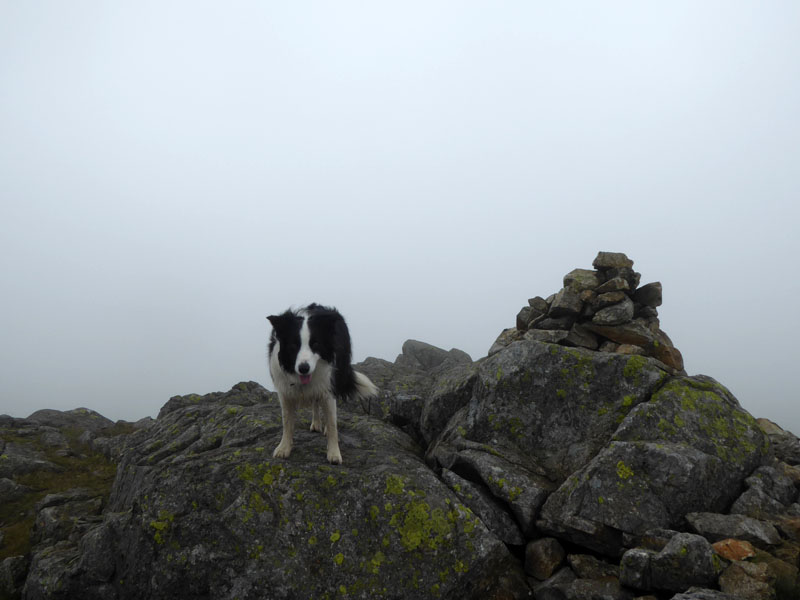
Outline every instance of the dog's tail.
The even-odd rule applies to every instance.
[[[378,395],[379,391],[377,387],[366,375],[357,371],[353,371],[354,381],[354,389],[351,397],[360,401],[369,399]]]

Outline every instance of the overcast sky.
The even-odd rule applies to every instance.
[[[338,306],[350,323],[356,361],[371,356],[394,360],[406,338],[415,338],[481,358],[529,297],[554,293],[572,268],[589,268],[598,250],[627,252],[645,282],[659,280],[665,289],[660,323],[683,353],[689,374],[710,374],[731,389],[747,410],[800,434],[798,379],[800,214],[800,3],[789,1],[553,2],[417,2],[178,2],[0,1],[0,412],[23,417],[40,408],[90,407],[113,419],[133,420],[156,413],[171,395],[226,390],[243,379],[271,386],[266,366],[267,315],[314,301]]]

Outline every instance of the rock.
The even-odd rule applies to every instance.
[[[716,542],[713,545],[715,552],[723,558],[729,561],[741,561],[752,557],[756,555],[755,549],[752,544],[746,541],[731,538],[727,538]]]
[[[655,308],[662,305],[662,286],[660,282],[653,282],[640,287],[634,292],[633,297],[634,302],[650,307]]]
[[[615,277],[607,281],[600,286],[596,288],[595,292],[599,295],[603,295],[609,293],[619,293],[628,292],[630,289],[630,285],[627,280],[621,277]]]
[[[530,306],[524,306],[519,312],[516,317],[516,329],[523,332],[528,329],[528,322],[532,319],[533,311]]]
[[[737,596],[729,594],[716,590],[701,588],[697,587],[693,587],[685,592],[672,596],[671,600],[742,600]]]
[[[586,348],[591,350],[595,350],[598,348],[599,344],[597,337],[591,332],[582,326],[576,323],[568,333],[566,337],[562,340],[563,344],[569,346]]]
[[[553,538],[541,538],[528,543],[525,550],[525,572],[529,575],[541,581],[549,579],[563,563],[566,556],[566,552],[559,542]]]
[[[524,334],[523,339],[530,341],[534,341],[558,344],[565,342],[570,335],[571,331],[561,330],[555,330],[533,329],[528,331]]]
[[[740,408],[728,391],[711,380],[699,378],[675,378],[660,388],[648,402],[640,403],[631,400],[631,409],[614,434],[613,440],[582,468],[574,472],[545,502],[538,525],[542,530],[612,556],[622,554],[621,532],[640,534],[654,528],[676,528],[682,525],[685,513],[710,509],[721,511],[733,501],[743,478],[759,464],[765,452],[763,435],[752,417]],[[633,364],[638,360],[645,364],[647,359],[630,356],[631,367],[627,374],[633,378]],[[732,532],[721,537],[741,537]]]
[[[20,597],[27,573],[28,567],[28,562],[24,556],[13,556],[0,561],[0,597],[12,599]]]
[[[624,302],[628,297],[623,291],[612,291],[610,292],[602,293],[596,296],[593,302],[593,308],[595,309],[595,313],[600,310],[607,307]]]
[[[608,269],[625,267],[629,268],[633,266],[634,262],[627,257],[624,253],[610,252],[601,251],[597,255],[592,264],[595,269],[604,270]]]
[[[299,424],[291,457],[285,460],[272,459],[271,452],[281,435],[280,410],[274,401],[244,406],[236,402],[248,392],[232,391],[221,404],[216,395],[168,413],[148,429],[131,434],[102,523],[65,551],[35,559],[28,580],[31,597],[131,598],[256,597],[284,598],[321,596],[334,590],[354,596],[391,597],[434,594],[444,598],[482,598],[498,592],[499,580],[518,581],[521,575],[503,544],[484,525],[425,465],[413,440],[394,427],[375,418],[339,412],[340,441],[345,463],[339,469],[324,463],[324,438]],[[507,597],[524,597],[523,592],[506,590]]]
[[[569,289],[576,294],[586,290],[594,290],[606,280],[599,272],[585,269],[575,269],[563,277],[563,287]]]
[[[522,340],[523,332],[515,328],[504,329],[489,349],[487,355],[490,356],[494,354],[514,341]]]
[[[113,422],[94,411],[86,408],[79,408],[68,411],[63,411],[48,409],[38,410],[28,417],[28,421],[33,421],[39,424],[59,429],[70,427],[80,430],[87,430],[96,433],[102,430],[114,426]]]
[[[583,305],[578,293],[569,288],[562,288],[557,294],[550,308],[548,315],[553,319],[557,319],[563,317],[567,317],[576,318],[581,312]]]
[[[485,488],[459,476],[455,473],[443,468],[442,479],[466,506],[475,513],[492,533],[505,543],[509,545],[519,546],[524,545],[525,541],[513,519],[494,496]]]
[[[729,566],[721,576],[719,582],[721,591],[733,595],[744,600],[775,600],[774,577],[771,577],[766,564],[756,564],[744,562],[735,562]]]
[[[641,549],[630,550],[623,555],[620,567],[620,579],[623,584],[646,591],[656,589],[661,590],[682,591],[693,585],[709,585],[716,582],[721,566],[715,556],[711,545],[701,536],[685,533],[680,533],[675,535],[665,547],[659,552]]]
[[[641,276],[640,273],[636,272],[630,267],[621,267],[617,268],[611,268],[605,271],[604,273],[608,279],[621,278],[627,281],[630,290],[635,290],[639,285]]]
[[[592,318],[592,323],[599,326],[612,326],[624,324],[632,320],[634,315],[634,306],[632,301],[626,295],[621,302],[601,309],[596,312]]]
[[[776,545],[780,543],[780,536],[774,526],[769,523],[741,515],[729,515],[701,512],[691,512],[685,515],[687,521],[694,531],[713,542],[728,538],[734,538],[748,541],[758,547],[765,548]]]
[[[569,331],[575,322],[577,317],[573,315],[566,315],[555,318],[549,316],[541,320],[536,321],[531,324],[532,327],[536,329],[547,330],[562,330]]]
[[[583,554],[568,554],[567,559],[570,566],[577,576],[582,579],[600,579],[608,577],[619,578],[619,566],[599,559],[591,555]]]
[[[549,306],[548,302],[544,299],[538,296],[537,296],[528,300],[529,305],[537,312],[541,314],[546,314],[549,310]]]
[[[402,353],[397,358],[396,363],[402,366],[409,366],[429,371],[438,367],[447,362],[452,364],[465,363],[471,363],[472,361],[468,354],[458,349],[453,349],[447,351],[427,343],[414,340],[407,340],[402,347]]]

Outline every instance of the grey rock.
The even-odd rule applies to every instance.
[[[574,573],[581,579],[599,579],[607,577],[614,577],[618,578],[620,570],[618,565],[610,563],[587,554],[569,554],[566,559]]]
[[[342,589],[356,597],[408,597],[419,590],[436,591],[443,598],[481,598],[498,592],[499,581],[518,582],[522,576],[501,541],[426,467],[413,440],[394,427],[377,419],[340,411],[339,430],[345,465],[333,468],[324,461],[324,438],[308,430],[306,414],[298,425],[292,457],[280,461],[270,456],[282,433],[280,411],[275,400],[244,406],[252,389],[225,394],[225,404],[211,399],[170,411],[148,429],[131,434],[102,522],[85,533],[79,542],[60,542],[34,557],[26,589],[28,598],[82,597],[87,598],[306,598]],[[521,593],[506,591],[509,597],[525,597]],[[314,565],[314,577],[308,577],[309,565]]]
[[[524,334],[523,339],[530,341],[534,341],[558,344],[565,342],[569,337],[571,332],[566,330],[556,329],[552,330],[538,329],[533,329],[528,331]]]
[[[694,531],[713,542],[728,538],[733,538],[747,541],[761,548],[767,548],[780,543],[780,535],[773,525],[767,522],[761,521],[742,515],[731,515],[703,512],[691,512],[686,515],[686,520]]]
[[[553,319],[558,319],[562,317],[567,317],[576,318],[581,312],[583,307],[583,303],[580,298],[578,293],[570,288],[565,287],[558,292],[550,308],[548,315]]]
[[[722,566],[708,541],[699,535],[680,533],[675,535],[660,552],[642,549],[631,549],[623,555],[620,567],[620,577],[624,585],[647,591],[656,589],[674,591],[682,591],[694,585],[705,586],[715,584]]]
[[[566,553],[562,545],[555,538],[542,538],[532,541],[527,544],[525,551],[525,572],[529,575],[541,581],[549,579],[562,565],[566,556]]]
[[[611,279],[610,279],[604,283],[595,290],[598,295],[615,292],[626,292],[630,290],[630,285],[627,280],[621,277],[616,277]]]
[[[632,320],[634,315],[634,306],[632,301],[626,295],[623,300],[617,304],[612,305],[597,311],[592,318],[592,323],[601,326],[612,326],[624,324]]]
[[[592,350],[597,350],[599,343],[597,336],[582,326],[576,323],[570,330],[567,335],[562,341],[563,344],[569,346],[586,348]]]
[[[669,600],[743,600],[740,596],[728,594],[717,590],[698,587],[695,586],[682,593],[676,594]]]
[[[614,577],[599,579],[578,579],[563,588],[566,600],[633,600],[634,594],[629,590],[622,588],[619,581]]]
[[[446,362],[455,363],[468,363],[472,362],[468,354],[458,349],[453,349],[447,351],[427,343],[415,340],[407,340],[402,347],[402,353],[397,357],[396,364],[403,366],[409,366],[429,371],[438,367]]]
[[[640,273],[636,272],[631,267],[619,267],[617,268],[611,268],[605,271],[605,274],[608,279],[620,278],[625,279],[628,283],[630,290],[634,290],[638,287],[641,277]]]
[[[775,583],[775,578],[769,571],[767,564],[757,564],[741,561],[736,561],[730,565],[720,577],[719,584],[721,591],[744,600],[775,600],[776,596]]]
[[[596,296],[592,304],[594,309],[594,314],[600,310],[625,301],[628,297],[623,291],[611,291],[609,292],[601,293]]]
[[[715,381],[695,378],[674,378],[663,386],[648,402],[635,404],[614,434],[614,440],[592,458],[585,467],[574,472],[546,501],[541,512],[541,529],[592,549],[614,555],[622,553],[621,532],[640,534],[654,528],[676,528],[682,526],[685,513],[704,510],[722,511],[735,499],[742,481],[761,461],[765,451],[763,434],[751,416],[740,408],[734,397]],[[630,361],[646,361],[640,357],[629,357]]]
[[[530,326],[538,330],[562,330],[569,331],[577,319],[575,315],[564,315],[566,316],[554,317],[549,316],[543,319],[535,321]]]
[[[93,432],[97,432],[109,427],[113,426],[113,422],[95,411],[87,408],[77,408],[69,411],[63,411],[48,409],[38,410],[28,417],[28,421],[33,421],[39,424],[59,429],[70,427],[82,430],[88,430]]]
[[[605,280],[602,274],[594,270],[580,269],[575,269],[563,277],[563,288],[567,288],[576,293],[586,290],[593,290],[602,284]]]
[[[633,266],[634,262],[623,253],[602,251],[597,255],[592,264],[594,268],[604,270],[614,268],[628,267],[629,268]]]
[[[523,334],[524,333],[515,328],[508,328],[503,331],[488,350],[487,355],[490,356],[496,353],[513,342],[522,339]]]
[[[534,313],[532,308],[529,306],[524,306],[519,312],[516,317],[516,326],[517,330],[522,331],[527,331],[529,321],[533,318]]]
[[[6,558],[0,562],[0,597],[12,599],[20,597],[27,573],[28,569],[28,560],[23,556],[15,556]]]
[[[637,303],[654,308],[662,305],[662,286],[660,282],[653,282],[640,287],[633,293],[633,300]]]
[[[528,300],[529,305],[537,312],[542,314],[546,314],[549,310],[549,306],[548,302],[544,299],[538,296],[537,296]]]
[[[507,511],[500,504],[499,500],[494,497],[486,488],[461,477],[449,470],[443,468],[442,479],[466,506],[476,514],[491,532],[506,544],[519,546],[524,545],[525,541],[518,527]]]

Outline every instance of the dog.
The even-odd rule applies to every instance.
[[[311,430],[325,433],[327,440],[327,460],[332,464],[342,464],[342,458],[338,443],[337,400],[366,399],[378,395],[378,389],[364,374],[354,371],[351,365],[351,342],[348,328],[342,315],[335,309],[312,303],[304,308],[295,310],[290,309],[281,314],[267,317],[272,326],[268,349],[269,370],[278,395],[281,408],[283,430],[281,440],[272,455],[277,458],[288,458],[292,450],[294,429],[297,409],[311,404],[312,410]]]

